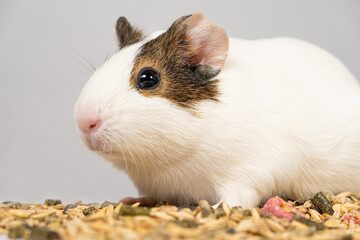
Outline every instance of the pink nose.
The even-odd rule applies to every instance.
[[[79,128],[82,132],[87,133],[87,134],[92,133],[97,131],[101,124],[101,122],[99,118],[89,117],[84,117],[77,120]]]

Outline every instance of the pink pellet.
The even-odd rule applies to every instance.
[[[355,222],[353,223],[360,225],[360,221],[357,220],[353,217],[352,217],[345,215],[344,217],[345,221],[346,219],[349,223],[351,220]]]
[[[265,204],[262,210],[265,213],[270,214],[278,218],[287,218],[290,222],[295,214],[302,216],[305,216],[300,212],[296,209],[296,208],[289,204],[278,196],[277,196],[269,199],[268,200]],[[282,206],[285,206],[283,205],[292,209],[292,212],[289,212],[283,209]]]

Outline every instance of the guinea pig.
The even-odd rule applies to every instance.
[[[360,191],[360,88],[356,79],[338,59],[313,44],[290,38],[280,38],[255,40],[230,39],[224,29],[214,24],[200,12],[177,19],[166,31],[147,34],[131,25],[124,16],[117,19],[116,28],[119,50],[94,72],[82,90],[75,106],[75,118],[82,138],[88,147],[127,173],[137,187],[142,200],[153,203],[163,201],[177,205],[190,204],[205,198],[211,205],[225,200],[230,206],[239,205],[245,208],[257,206],[270,197],[276,195],[292,199],[304,199],[319,191],[334,194],[341,191]]]

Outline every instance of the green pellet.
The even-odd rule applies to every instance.
[[[192,220],[185,220],[181,221],[175,221],[176,224],[182,227],[187,228],[194,228],[198,227],[199,224],[196,221]]]
[[[44,227],[36,227],[32,229],[30,235],[29,240],[56,240],[61,239],[59,234],[56,232],[48,228]]]
[[[26,230],[24,226],[20,225],[22,226],[10,227],[8,230],[7,238],[8,237],[10,239],[23,238]]]
[[[46,199],[44,205],[47,206],[54,206],[62,203],[61,202],[60,200],[52,199]]]
[[[124,216],[126,215],[131,216],[145,215],[148,216],[150,215],[150,211],[151,209],[147,207],[132,207],[128,205],[124,205],[120,207],[119,215]]]
[[[326,214],[332,215],[334,212],[332,208],[332,204],[322,192],[318,192],[310,199],[313,205],[315,206],[319,209],[321,214],[324,213],[328,213]]]

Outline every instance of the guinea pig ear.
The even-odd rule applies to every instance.
[[[210,20],[200,13],[196,13],[182,18],[179,22],[180,25],[184,25],[184,29],[186,36],[188,47],[192,53],[189,62],[189,66],[193,68],[196,75],[202,79],[208,79],[213,77],[219,73],[225,62],[228,54],[229,46],[229,39],[226,31],[222,28],[213,24]]]
[[[116,27],[116,32],[118,43],[120,49],[137,42],[141,40],[142,39],[144,35],[141,31],[137,29],[132,26],[131,25],[125,17],[121,17],[117,20]]]

